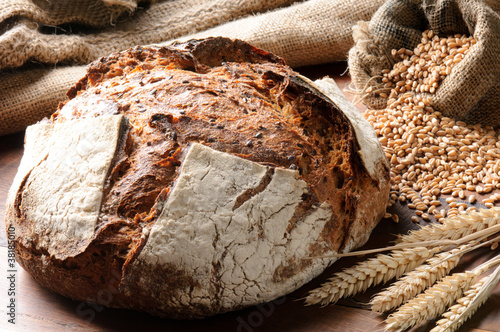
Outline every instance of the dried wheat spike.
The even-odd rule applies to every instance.
[[[454,324],[455,320],[459,317],[460,314],[470,307],[471,303],[487,280],[488,280],[489,276],[483,278],[478,282],[471,286],[469,290],[464,293],[465,296],[457,300],[457,304],[450,307],[447,312],[446,312],[441,316],[445,317],[437,322],[437,326],[433,328],[430,332],[452,332],[459,328],[463,323],[466,320],[472,316],[475,312],[489,297],[485,297],[479,302],[474,304],[474,308],[471,309],[466,318],[465,316],[459,324]],[[455,325],[452,328],[451,325]]]
[[[386,282],[394,277],[398,278],[406,272],[414,269],[436,254],[441,249],[437,248],[430,249],[423,247],[410,248],[412,249],[394,250],[388,255],[381,254],[373,258],[361,262],[340,272],[336,273],[325,283],[320,287],[311,291],[305,299],[306,305],[320,304],[324,305],[337,302],[340,298],[354,295],[365,290],[371,286]]]
[[[372,306],[372,311],[380,313],[386,312],[399,306],[422,292],[437,281],[439,281],[447,275],[458,263],[462,255],[461,252],[468,246],[462,246],[450,251],[441,253],[429,259],[426,263],[418,267],[413,271],[408,272],[405,276],[397,281],[385,290],[377,294],[370,303]]]
[[[465,297],[458,299],[457,304],[453,306],[443,315],[444,319],[438,320],[436,328],[431,331],[443,331],[452,332],[456,330],[468,319],[475,313],[480,306],[484,304],[491,294],[492,291],[500,281],[500,256],[497,256],[475,268],[473,271],[477,276],[481,274],[495,266],[496,266],[495,270],[488,276],[483,278],[481,281],[473,285],[469,291],[465,292]]]
[[[412,243],[426,241],[449,239],[452,240],[456,240],[468,235],[500,223],[500,208],[495,208],[483,209],[479,211],[473,211],[458,215],[454,217],[444,219],[443,224],[437,224],[432,227],[423,227],[417,230],[413,231],[406,235],[400,236],[396,243]]]
[[[476,273],[468,271],[463,273],[457,273],[446,277],[441,281],[429,288],[423,293],[412,299],[402,306],[394,313],[389,316],[386,320],[386,331],[403,331],[413,326],[418,324],[427,319],[432,319],[443,313],[446,309],[466,292],[475,281],[476,277]]]

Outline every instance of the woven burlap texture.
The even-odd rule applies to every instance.
[[[382,69],[391,69],[394,63],[399,60],[392,56],[391,50],[400,48],[413,49],[420,43],[423,31],[430,28],[442,36],[461,34],[473,35],[477,41],[469,53],[440,84],[435,94],[421,93],[421,95],[432,98],[433,108],[446,116],[472,124],[478,123],[500,127],[500,63],[499,59],[500,45],[500,1],[464,0],[388,0],[373,16],[369,22],[360,22],[354,29],[355,46],[350,50],[348,59],[349,69],[355,87],[363,97],[363,101],[368,107],[379,109],[386,107],[387,99],[380,96],[376,91],[383,91],[383,84],[380,77]],[[367,94],[363,92],[370,86],[375,92]]]
[[[352,0],[220,0],[216,1],[196,0],[145,1],[131,0],[79,0],[75,1],[55,0],[7,0],[0,4],[0,50],[0,135],[16,132],[54,112],[59,102],[64,100],[66,90],[83,76],[86,64],[102,56],[137,45],[167,43],[177,39],[218,35],[241,39],[281,56],[293,67],[333,62],[347,59],[348,50],[353,45],[352,26],[360,20],[368,20],[385,0],[356,1]]]
[[[39,22],[28,19],[28,15],[18,17],[18,22],[6,33],[0,37],[0,44],[2,48],[0,55],[0,68],[15,67],[23,64],[29,59],[44,63],[73,63],[84,64],[116,51],[125,49],[135,45],[158,43],[184,35],[194,33],[252,13],[260,12],[293,3],[298,0],[210,0],[176,0],[174,1],[158,1],[145,8],[138,8],[133,14],[120,16],[115,24],[96,31],[89,30],[84,33],[70,33],[65,25],[62,29],[55,29],[55,33],[45,33],[40,27],[51,23],[54,19]],[[87,0],[87,7],[95,6],[96,0]],[[71,23],[71,21],[62,21],[61,17],[57,17],[58,24]],[[54,3],[60,2],[73,3],[64,0],[53,0]],[[67,9],[61,9],[61,14],[68,13]],[[48,15],[36,14],[40,19]],[[95,17],[87,17],[89,21]],[[77,21],[82,22],[82,16]],[[89,14],[94,14],[92,10]]]
[[[117,18],[126,12],[133,12],[137,7],[138,0],[104,0],[100,1],[78,0],[64,1],[42,0],[2,0],[0,4],[0,22],[6,22],[10,19],[15,20],[22,18],[35,22],[47,25],[58,25],[70,22],[75,23],[79,23],[93,27],[104,27],[116,23]]]

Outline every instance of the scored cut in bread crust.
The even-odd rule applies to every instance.
[[[203,317],[268,301],[293,291],[323,271],[335,258],[302,259],[310,257],[349,251],[362,245],[385,212],[389,187],[388,165],[372,129],[364,126],[363,120],[343,112],[337,105],[343,102],[322,82],[318,86],[297,74],[278,57],[240,41],[223,38],[210,38],[162,47],[137,47],[100,59],[89,66],[87,75],[68,91],[69,100],[61,105],[51,119],[28,130],[27,147],[47,136],[58,140],[57,132],[63,132],[77,143],[66,151],[60,144],[47,147],[42,154],[27,148],[19,173],[10,191],[7,206],[7,224],[16,227],[18,261],[44,287],[74,299],[146,311],[159,316],[178,318]],[[98,192],[87,215],[75,207],[71,188],[51,186],[49,180],[57,177],[57,169],[42,168],[47,159],[55,166],[61,155],[76,153],[83,160],[92,160],[95,151],[85,148],[89,143],[106,148],[98,166],[70,166],[68,179],[78,180]],[[42,203],[42,188],[32,185],[38,180],[62,198]],[[84,221],[88,215],[98,216],[85,224],[85,232],[64,233]],[[79,241],[46,240],[51,233],[73,238],[83,235]],[[106,135],[83,135],[78,126],[91,126],[93,132],[105,131]],[[55,218],[60,205],[83,216],[65,215]],[[114,289],[112,299],[99,300],[99,291]],[[61,220],[56,226],[43,220]],[[44,223],[43,233],[33,230]]]

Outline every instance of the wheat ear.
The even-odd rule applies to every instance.
[[[463,255],[478,248],[500,241],[500,236],[498,236],[484,242],[474,240],[467,244],[451,250],[443,252],[429,259],[426,263],[419,266],[413,271],[408,272],[405,276],[397,281],[385,290],[377,294],[371,301],[372,311],[382,313],[393,309],[404,303],[447,275],[456,266]],[[493,264],[489,261],[483,266],[488,268]]]
[[[446,308],[450,306],[457,299],[461,297],[463,293],[469,289],[471,285],[475,282],[477,274],[470,271],[462,273],[458,273],[445,277],[444,279],[409,301],[392,314],[386,320],[386,331],[403,331],[413,326],[418,324],[427,319],[432,319],[444,312]]]
[[[498,256],[478,266],[471,271],[467,271],[463,273],[457,273],[446,277],[441,281],[429,288],[423,293],[409,301],[392,314],[386,320],[386,331],[403,331],[415,325],[420,324],[423,320],[436,318],[440,314],[455,301],[475,283],[477,277],[500,263],[500,256]]]
[[[465,296],[457,300],[457,304],[449,308],[447,312],[442,315],[444,318],[438,321],[436,327],[430,331],[433,332],[451,332],[455,331],[462,326],[464,322],[470,318],[475,313],[479,307],[483,305],[490,296],[492,291],[500,280],[500,266],[497,267],[493,273],[488,276],[483,278],[471,287],[469,291],[465,292]],[[497,257],[487,262],[491,266],[500,263],[498,257]]]
[[[386,312],[399,306],[422,292],[437,281],[439,281],[444,277],[457,265],[468,246],[462,246],[450,251],[441,253],[431,258],[424,264],[411,271],[388,288],[374,296],[370,303],[372,307],[372,311],[380,313]]]
[[[306,259],[336,257],[341,257],[356,256],[377,253],[385,251],[395,251],[409,248],[422,247],[433,247],[442,246],[450,247],[457,246],[462,244],[477,245],[483,240],[500,232],[500,223],[495,223],[488,227],[476,228],[476,231],[465,235],[458,239],[446,239],[446,238],[439,240],[433,239],[428,241],[412,242],[404,242],[391,246],[383,248],[365,250],[348,252],[349,253],[334,254],[304,258]],[[478,225],[484,225],[482,222]]]
[[[374,258],[369,259],[358,263],[335,274],[325,283],[318,288],[311,291],[305,299],[306,305],[320,304],[325,305],[337,302],[340,298],[354,295],[365,290],[371,286],[386,282],[394,277],[398,278],[405,273],[414,269],[439,252],[441,248],[434,248],[430,249],[423,247],[413,248],[393,251],[389,254],[380,254]]]
[[[454,217],[444,219],[443,224],[432,225],[434,227],[424,227],[410,232],[406,235],[400,236],[396,243],[410,243],[445,239],[456,240],[489,227],[500,224],[500,208],[494,207],[489,209],[481,209],[478,211],[472,211],[468,213],[461,214]]]
[[[450,327],[457,318],[469,307],[473,300],[476,296],[488,277],[485,277],[478,282],[471,286],[469,290],[464,293],[465,296],[457,300],[457,304],[450,307],[447,312],[446,312],[441,316],[445,317],[437,322],[437,326],[433,328],[430,332],[440,332],[449,331],[451,332]],[[482,305],[487,298],[486,296],[481,303],[477,305],[475,309]],[[469,313],[472,315],[475,311]]]

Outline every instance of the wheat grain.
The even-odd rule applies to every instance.
[[[402,306],[395,312],[386,319],[386,331],[402,331],[420,323],[427,319],[432,319],[444,312],[446,308],[450,306],[457,299],[461,297],[463,293],[469,289],[471,285],[475,282],[477,274],[470,271],[462,273],[457,273],[446,277],[428,289],[423,293],[412,299]]]
[[[438,248],[434,248],[430,249],[423,247],[418,247],[409,249],[395,250],[386,255],[380,254],[375,257],[359,263],[334,274],[330,279],[318,288],[311,291],[308,295],[305,300],[306,305],[320,304],[325,305],[337,302],[340,298],[351,296],[366,290],[370,286],[384,283],[393,278],[398,278],[405,273],[414,269],[441,250]]]
[[[462,246],[453,250],[441,253],[429,259],[425,264],[418,266],[415,270],[408,273],[385,290],[377,294],[371,301],[372,311],[380,313],[389,311],[404,303],[419,294],[437,281],[439,281],[449,273],[458,263],[468,246]]]
[[[499,143],[500,131],[489,126],[469,125],[462,121],[457,121],[434,111],[432,102],[439,85],[452,71],[454,66],[461,61],[468,52],[472,50],[476,41],[472,36],[449,36],[445,38],[435,36],[432,30],[423,32],[421,42],[412,50],[392,50],[392,54],[396,62],[392,69],[383,70],[380,75],[372,78],[383,84],[379,94],[382,98],[389,94],[386,108],[377,110],[369,109],[363,115],[373,125],[391,166],[391,189],[401,194],[411,194],[422,199],[429,194],[437,197],[443,194],[450,194],[465,200],[465,189],[481,195],[500,187],[500,147]],[[412,202],[407,206],[413,209],[418,207],[416,220],[429,219],[432,214],[427,208],[429,204],[416,204]],[[463,205],[457,208],[445,207],[438,217],[434,215],[435,220],[441,221],[444,216],[450,217],[466,209]],[[493,207],[495,202],[486,197],[485,206]],[[483,198],[470,195],[471,204]]]

